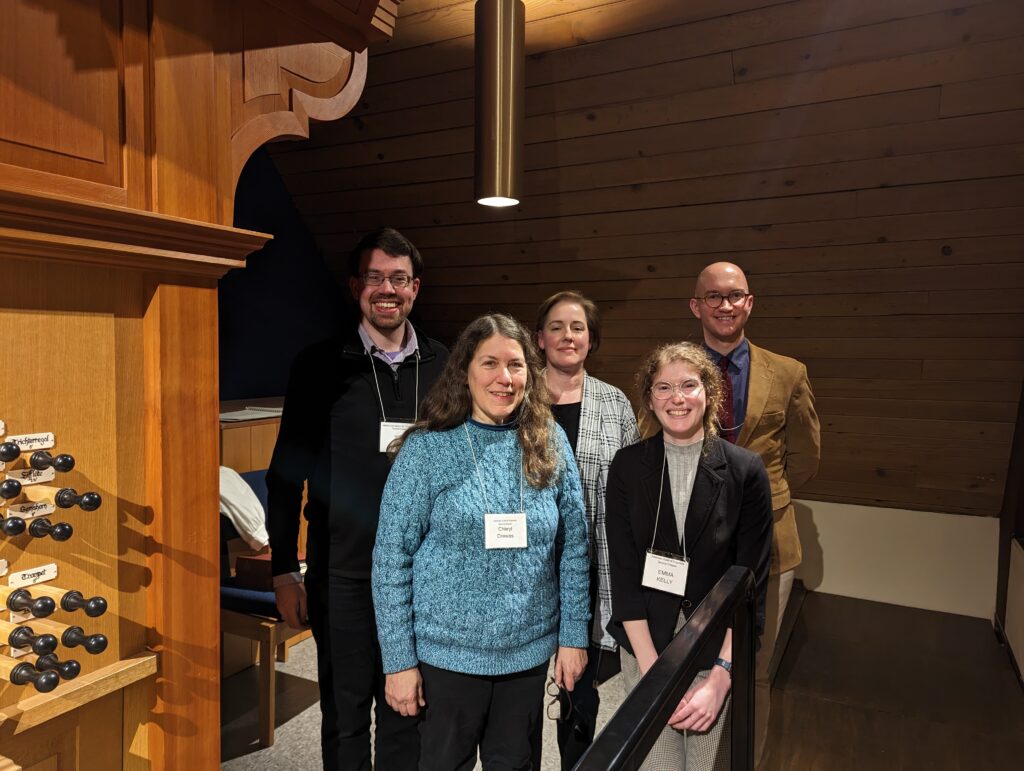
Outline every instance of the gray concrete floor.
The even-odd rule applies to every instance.
[[[288,662],[277,664],[277,722],[274,747],[260,748],[257,741],[257,673],[254,667],[227,678],[222,687],[222,768],[231,771],[255,770],[292,771],[308,771],[321,768],[319,739],[320,715],[316,677],[316,650],[311,638],[293,647]],[[600,687],[602,703],[598,721],[598,732],[621,703],[623,698],[621,678],[617,676]],[[545,719],[542,771],[558,771],[559,767],[554,721]]]

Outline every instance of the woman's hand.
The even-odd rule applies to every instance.
[[[715,666],[711,670],[708,678],[690,688],[667,723],[676,730],[690,730],[700,732],[708,731],[716,720],[731,686],[731,679],[728,673],[722,668]]]
[[[427,706],[423,695],[422,678],[418,667],[413,667],[402,671],[386,675],[385,684],[385,700],[390,707],[401,715],[409,717],[417,715],[422,707]]]
[[[556,656],[554,670],[554,680],[557,685],[570,692],[574,689],[575,684],[581,676],[587,664],[587,649],[559,646]]]

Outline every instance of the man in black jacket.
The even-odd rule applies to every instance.
[[[308,621],[316,641],[322,716],[322,745],[324,769],[371,769],[370,710],[376,699],[375,767],[381,771],[404,771],[418,767],[419,741],[415,718],[402,717],[386,705],[370,584],[371,562],[382,492],[389,470],[386,447],[417,415],[420,401],[443,370],[448,351],[439,343],[417,333],[407,319],[419,290],[423,261],[417,249],[396,230],[385,228],[363,237],[350,256],[349,287],[360,308],[361,320],[352,332],[312,346],[300,353],[292,367],[278,439],[267,475],[269,525],[275,590],[279,612],[290,626],[300,627]],[[305,511],[308,527],[305,579],[300,575],[296,549],[303,484],[308,484]]]

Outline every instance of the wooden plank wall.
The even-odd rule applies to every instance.
[[[537,303],[554,290],[575,286],[601,303],[606,341],[589,369],[630,392],[638,356],[660,342],[699,334],[686,305],[697,271],[709,261],[728,258],[746,266],[757,301],[749,333],[758,344],[805,361],[812,377],[824,428],[822,472],[801,494],[809,498],[994,516],[1000,507],[1024,359],[1024,5],[1017,0],[530,0],[527,4],[527,105],[524,201],[515,210],[493,211],[472,203],[472,3],[456,0],[406,0],[392,45],[371,53],[367,86],[360,106],[343,121],[318,127],[308,142],[276,146],[275,161],[326,257],[344,255],[358,233],[384,222],[396,226],[422,247],[429,265],[418,307],[430,331],[451,338],[465,322],[486,309],[507,309],[530,323]]]

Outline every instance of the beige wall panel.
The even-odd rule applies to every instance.
[[[796,504],[804,561],[796,573],[809,589],[882,602],[991,619],[995,608],[996,564],[998,525],[997,519],[951,515],[930,511],[915,511],[800,500]]]

